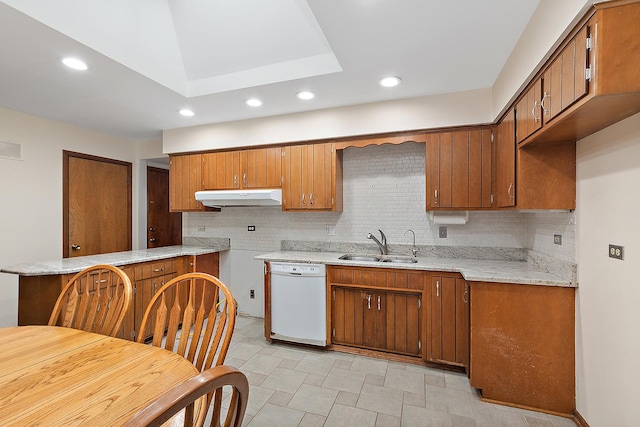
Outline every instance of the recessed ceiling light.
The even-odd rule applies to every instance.
[[[309,100],[314,98],[316,94],[310,91],[301,91],[296,94],[297,97],[302,100]]]
[[[181,109],[180,111],[179,109],[179,114],[180,114],[184,116],[189,117],[194,116],[194,112],[192,110],[188,109]]]
[[[400,78],[396,77],[387,77],[380,80],[380,85],[384,86],[385,87],[394,87],[400,84],[401,80]]]
[[[249,99],[248,99],[244,102],[249,106],[254,107],[258,107],[262,105],[262,101],[256,98],[251,98]]]
[[[88,69],[88,65],[83,61],[77,58],[73,57],[66,57],[61,60],[64,65],[75,70],[84,71]]]

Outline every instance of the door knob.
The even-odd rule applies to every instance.
[[[74,244],[73,244],[71,248],[73,249],[71,250],[77,251],[81,249],[80,245]]]

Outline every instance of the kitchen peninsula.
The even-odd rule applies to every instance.
[[[211,246],[193,246],[183,245],[103,254],[13,265],[2,268],[1,272],[19,275],[18,325],[38,325],[47,324],[54,304],[63,286],[78,272],[93,265],[106,264],[117,266],[123,269],[130,278],[135,291],[132,306],[124,320],[119,337],[133,340],[144,311],[148,302],[159,287],[176,276],[193,271],[205,272],[217,276],[219,275],[219,253],[230,249],[229,239],[215,239]]]

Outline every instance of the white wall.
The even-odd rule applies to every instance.
[[[138,174],[136,145],[131,142],[66,124],[0,108],[0,139],[22,144],[24,161],[0,159],[0,199],[3,205],[0,211],[0,266],[43,260],[61,259],[62,252],[62,151],[67,150],[116,159],[133,163],[133,227],[133,236],[137,235],[138,228],[137,215],[139,197],[136,178]],[[15,325],[17,321],[17,275],[0,274],[0,327]],[[134,248],[138,244],[134,239]]]
[[[592,427],[637,425],[640,418],[640,402],[637,388],[640,383],[640,371],[636,369],[640,354],[640,287],[638,283],[640,276],[640,227],[638,223],[640,213],[640,113],[580,141],[577,146],[577,229],[578,281],[576,319],[576,350],[577,410]],[[624,245],[624,261],[608,258],[608,244]]]

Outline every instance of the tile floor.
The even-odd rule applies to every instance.
[[[248,427],[327,426],[364,427],[401,426],[406,427],[441,426],[575,427],[570,419],[482,402],[477,392],[471,388],[465,375],[431,368],[336,352],[307,349],[285,344],[269,344],[263,337],[263,319],[239,316],[226,363],[240,369],[247,375],[250,385],[250,393],[247,411],[243,425]]]

